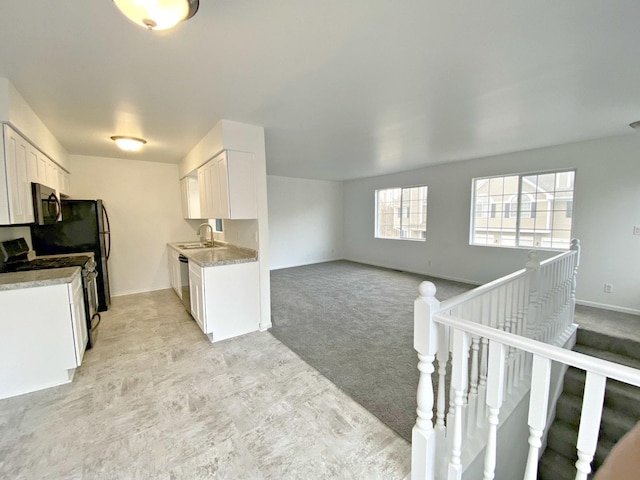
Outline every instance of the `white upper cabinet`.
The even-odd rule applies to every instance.
[[[40,183],[56,190],[60,193],[68,193],[70,180],[70,174],[29,142],[11,127],[5,124],[3,128],[3,141],[0,150],[0,225],[34,223],[34,216],[31,183]]]
[[[200,204],[200,196],[197,176],[188,176],[181,179],[181,193],[183,217],[186,219],[202,219]]]
[[[29,151],[32,146],[8,125],[4,125],[3,160],[0,165],[5,182],[0,182],[4,184],[0,188],[0,224],[17,224],[32,223],[34,219],[33,203],[31,191],[31,181],[29,175]]]
[[[230,151],[226,151],[206,163],[198,169],[198,184],[200,191],[200,204],[202,218],[235,219],[250,219],[257,218],[257,198],[255,176],[254,156],[250,153]]]

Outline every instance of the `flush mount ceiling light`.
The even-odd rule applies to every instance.
[[[111,138],[116,144],[119,148],[125,151],[137,151],[141,149],[143,145],[147,143],[146,140],[134,137],[126,136],[113,136],[109,138]]]
[[[124,15],[137,24],[152,30],[165,30],[171,28],[180,22],[190,18],[197,12],[199,5],[199,0],[113,0],[116,6],[121,10]]]
[[[632,122],[629,126],[637,131],[640,131],[640,120],[638,121]]]

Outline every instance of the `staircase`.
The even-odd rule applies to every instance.
[[[549,431],[546,449],[541,458],[539,466],[539,480],[573,480],[576,474],[575,465],[577,458],[576,446],[585,376],[585,372],[570,367],[565,377],[563,392],[557,404],[555,419]],[[631,429],[640,418],[640,394],[638,388],[612,380],[607,380],[604,408],[597,449],[592,466],[594,472],[598,469],[614,445],[625,433]],[[626,338],[618,338],[595,331],[579,328],[574,350],[589,355],[629,366],[635,368],[640,368],[640,342]]]

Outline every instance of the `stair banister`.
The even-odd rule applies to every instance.
[[[504,389],[503,385],[496,386],[496,382],[501,382],[504,378],[503,366],[507,347],[515,347],[533,355],[534,372],[532,372],[534,381],[530,394],[529,413],[528,421],[530,430],[528,460],[524,478],[528,480],[536,478],[541,432],[545,426],[548,392],[547,378],[550,361],[554,361],[586,371],[586,379],[577,445],[576,480],[586,480],[591,470],[591,464],[595,451],[602,414],[606,381],[608,377],[640,388],[640,370],[545,343],[440,313],[433,316],[434,322],[446,324],[460,335],[476,335],[490,339],[487,393],[487,403],[489,407],[489,422],[490,426],[487,436],[484,470],[484,479],[489,480],[493,478],[496,463],[495,442],[495,427],[497,423]],[[448,480],[459,478],[450,474]]]
[[[579,242],[573,240],[571,250],[540,262],[535,252],[531,251],[525,268],[441,303],[435,298],[436,288],[430,281],[420,284],[420,295],[415,303],[414,330],[414,345],[418,353],[420,377],[418,391],[417,421],[412,433],[412,478],[423,480],[460,479],[467,461],[471,461],[489,436],[489,445],[486,451],[485,478],[492,478],[495,473],[495,458],[491,437],[496,431],[498,416],[504,402],[503,415],[509,415],[528,390],[535,349],[525,348],[513,339],[535,339],[562,346],[576,329],[572,324],[575,301],[575,278],[579,257]],[[545,405],[543,411],[532,414],[529,423],[531,457],[537,457],[549,405]],[[431,375],[435,372],[434,359],[438,359],[438,391],[433,393]],[[499,357],[491,353],[491,345],[501,344]],[[450,357],[452,368],[451,379],[446,374]],[[449,410],[445,411],[447,389],[449,394]],[[582,450],[586,456],[590,452],[587,444]],[[536,463],[529,474],[535,477]],[[434,396],[437,400],[434,424]],[[495,337],[496,332],[508,337]],[[498,367],[495,358],[502,358]],[[500,392],[494,389],[500,384]],[[548,359],[549,355],[539,354]]]

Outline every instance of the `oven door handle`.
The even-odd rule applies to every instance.
[[[93,270],[94,271],[87,272],[85,277],[88,282],[95,280],[97,277],[98,276],[97,271]]]

